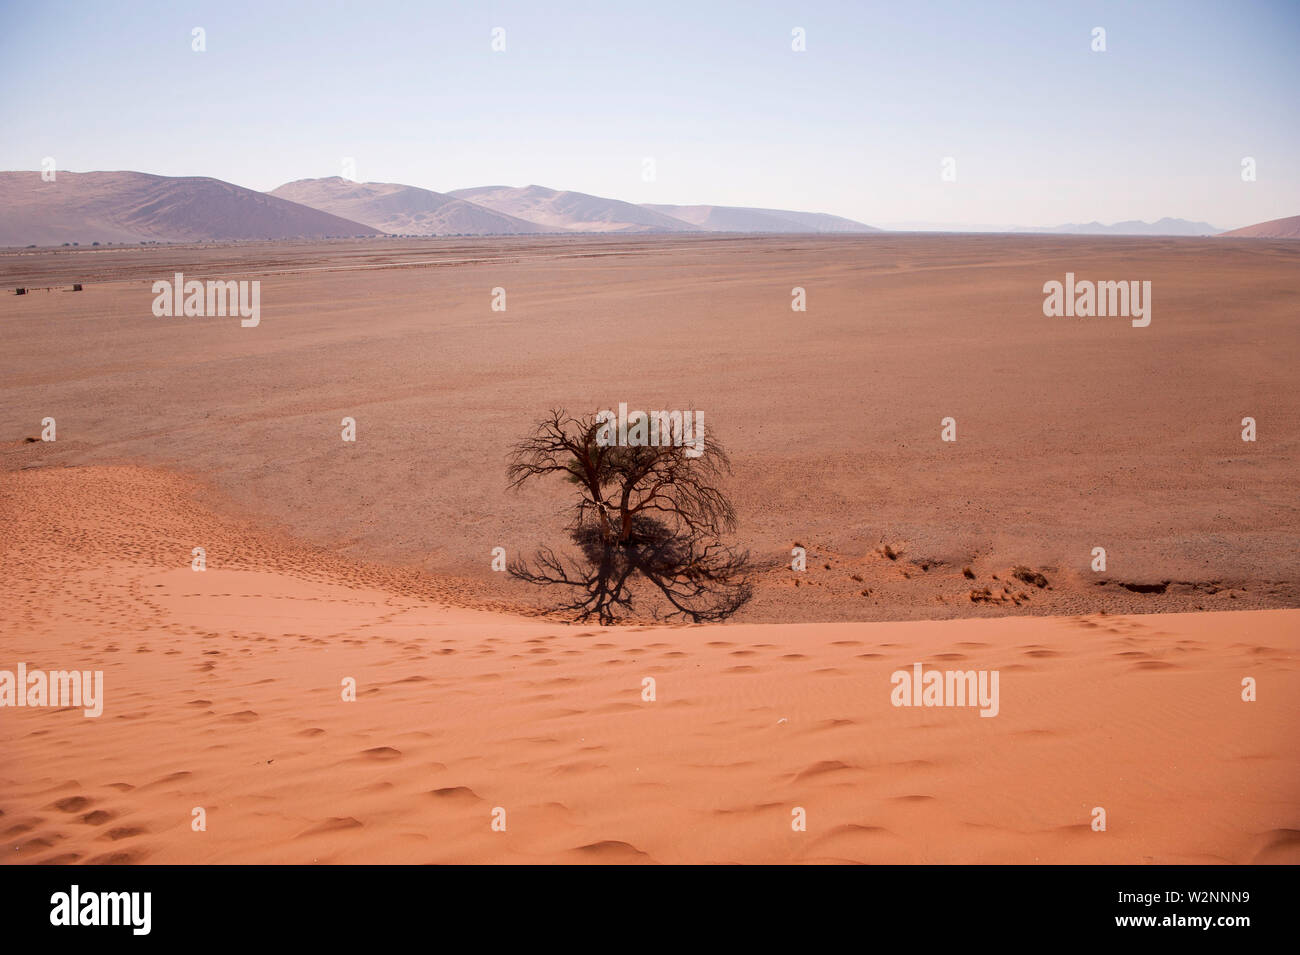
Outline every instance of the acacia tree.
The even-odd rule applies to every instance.
[[[560,475],[577,488],[578,498],[569,531],[583,558],[581,562],[563,559],[547,547],[537,553],[535,570],[522,560],[509,565],[511,575],[535,584],[570,589],[571,595],[559,608],[576,613],[577,620],[595,618],[605,625],[634,612],[634,602],[642,591],[660,595],[670,607],[663,616],[702,621],[720,620],[734,613],[752,596],[748,554],[723,544],[721,538],[736,528],[735,510],[719,484],[730,472],[730,462],[720,442],[705,440],[702,448],[670,444],[627,446],[604,444],[596,439],[602,424],[594,414],[575,419],[562,410],[552,410],[513,451],[506,476],[514,489],[539,476]]]

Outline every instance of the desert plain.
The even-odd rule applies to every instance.
[[[90,719],[74,708],[0,709],[0,850],[8,862],[470,862],[1263,863],[1300,861],[1299,494],[1300,243],[1286,240],[876,234],[863,236],[590,236],[286,242],[0,251],[0,665],[103,670],[104,715]],[[492,550],[565,549],[570,496],[561,482],[508,490],[506,455],[549,408],[590,412],[618,406],[697,410],[730,453],[738,542],[755,558],[755,598],[728,623],[699,625],[643,617],[610,627],[548,615],[546,595],[491,569]],[[891,705],[891,674],[915,665],[1001,673],[999,712]],[[1150,320],[1045,317],[1043,284],[1065,278],[1151,281]],[[185,278],[260,281],[261,319],[154,316],[152,282]],[[356,420],[356,442],[340,440],[342,418]],[[57,421],[57,440],[39,440],[46,416]]]

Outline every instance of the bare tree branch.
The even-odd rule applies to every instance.
[[[570,534],[584,560],[567,562],[547,547],[535,555],[536,570],[521,561],[512,562],[508,571],[517,578],[537,585],[567,588],[571,596],[556,609],[574,613],[577,620],[597,619],[605,625],[632,614],[638,595],[658,595],[672,609],[652,616],[703,621],[722,620],[734,613],[752,597],[749,554],[723,545],[720,538],[736,528],[736,513],[720,484],[730,472],[730,460],[721,444],[711,439],[693,455],[683,445],[619,446],[597,441],[600,425],[595,414],[576,418],[557,408],[539,423],[532,435],[513,448],[506,474],[511,488],[517,489],[536,477],[558,474],[578,488]]]

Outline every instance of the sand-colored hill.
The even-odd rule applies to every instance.
[[[59,171],[54,182],[44,182],[39,172],[0,172],[0,246],[120,243],[345,237],[376,234],[372,227],[217,179],[202,177],[168,177],[128,171],[76,173]]]
[[[1300,215],[1267,221],[1223,233],[1222,236],[1239,237],[1285,239],[1295,239],[1300,238]]]
[[[871,226],[835,215],[758,208],[705,205],[686,205],[644,204],[645,208],[671,216],[707,231],[753,233],[869,233],[883,231]]]
[[[204,509],[187,480],[130,466],[0,471],[0,669],[83,669],[103,672],[103,715],[88,719],[77,706],[0,709],[0,860],[9,863],[851,862],[876,863],[1300,863],[1299,773],[1293,747],[1300,724],[1300,611],[870,623],[611,628],[573,626],[457,607],[442,584],[339,559]],[[892,676],[919,663],[929,670],[998,671],[998,714],[984,719],[974,707],[895,707]],[[207,570],[191,570],[193,546],[206,546]],[[1243,678],[1256,680],[1258,701],[1241,700]],[[343,701],[343,682],[356,680],[356,701]],[[1104,832],[1092,828],[1098,806],[1106,812]]]
[[[649,208],[626,202],[569,191],[560,191],[537,185],[522,187],[490,186],[453,190],[447,195],[468,200],[502,213],[538,224],[548,231],[573,231],[623,233],[697,231],[697,227]]]
[[[359,183],[339,177],[291,181],[271,191],[272,195],[368,225],[387,233],[401,235],[496,235],[537,233],[545,230],[539,225],[495,211],[468,201],[417,187],[390,183]]]

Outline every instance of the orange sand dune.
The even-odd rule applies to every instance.
[[[1238,237],[1284,239],[1300,238],[1300,216],[1292,216],[1254,224],[1221,234],[1225,236]]]
[[[105,713],[95,720],[74,709],[0,708],[0,852],[11,862],[852,862],[1235,863],[1300,861],[1300,776],[1293,749],[1300,723],[1299,610],[913,622],[599,628],[451,607],[456,588],[299,548],[202,509],[182,479],[133,467],[35,468],[0,475],[0,667],[103,669]],[[990,719],[969,708],[892,707],[890,673],[913,665],[1000,671],[1000,713]],[[206,547],[208,570],[190,570],[191,547]],[[1258,702],[1241,701],[1241,680],[1257,680]],[[1094,806],[1107,810],[1106,832],[1089,827]],[[357,701],[341,701],[345,677],[357,680]],[[641,699],[645,677],[657,681],[655,702]],[[206,810],[206,832],[190,828],[196,807]],[[795,808],[806,810],[807,831],[791,829]],[[505,810],[505,832],[491,829],[494,808]]]
[[[119,243],[162,242],[376,235],[375,228],[300,204],[208,177],[173,177],[126,171],[76,173],[60,171],[53,182],[44,181],[37,171],[0,172],[0,208],[5,211],[0,223],[0,246]]]

